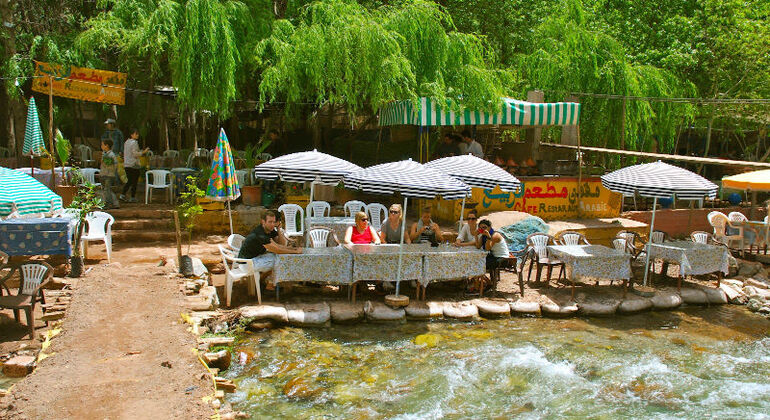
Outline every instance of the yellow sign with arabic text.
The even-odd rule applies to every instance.
[[[32,90],[46,94],[51,93],[56,96],[88,101],[121,105],[125,105],[125,90],[127,77],[126,73],[92,69],[66,65],[61,65],[35,61],[35,77],[32,84]]]

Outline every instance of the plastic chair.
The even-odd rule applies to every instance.
[[[357,212],[366,211],[366,205],[364,202],[356,200],[352,200],[345,203],[344,205],[345,217],[354,217]]]
[[[652,243],[657,244],[659,244],[669,240],[669,235],[665,232],[658,230],[654,230],[651,235],[651,239]]]
[[[547,267],[547,271],[546,286],[549,283],[553,267],[556,266],[560,267],[560,272],[557,280],[565,276],[565,264],[561,261],[555,258],[551,258],[548,254],[547,246],[555,243],[553,236],[543,233],[534,233],[527,236],[526,242],[530,249],[531,257],[527,281],[529,282],[533,265],[536,264],[536,280],[540,283],[540,277],[543,265]]]
[[[304,214],[303,210],[299,205],[293,204],[284,204],[278,207],[278,211],[284,215],[284,223],[285,235],[290,238],[293,237],[302,237],[304,234]],[[297,217],[299,214],[299,228],[297,225]]]
[[[105,244],[108,261],[108,263],[111,263],[112,242],[111,231],[111,227],[114,222],[114,217],[106,212],[97,211],[87,214],[85,220],[87,224],[87,229],[81,238],[81,242],[85,258],[87,258],[88,242],[103,241]]]
[[[374,227],[376,231],[380,231],[383,221],[387,220],[388,214],[388,209],[384,205],[377,203],[372,203],[366,206],[366,211],[369,217],[370,224]]]
[[[248,185],[247,182],[248,177],[249,179],[249,172],[251,171],[242,169],[240,170],[236,170],[235,173],[236,176],[239,184],[239,186],[243,186]]]
[[[565,231],[558,234],[555,239],[558,242],[563,245],[590,245],[590,243],[582,233],[571,231]]]
[[[229,247],[233,250],[236,255],[238,254],[245,238],[243,235],[237,234],[232,234],[228,237],[227,242]]]
[[[251,296],[256,289],[258,304],[261,304],[261,289],[259,283],[259,277],[256,273],[251,259],[247,259],[237,258],[232,251],[225,248],[221,245],[218,245],[226,273],[225,296],[226,306],[230,307],[233,282],[250,277],[253,281],[248,281],[249,292]]]
[[[53,268],[45,262],[33,263],[28,262],[16,266],[4,277],[0,281],[0,285],[6,290],[6,296],[0,296],[0,308],[13,309],[15,321],[19,323],[19,310],[24,310],[25,312],[29,335],[31,340],[35,338],[34,327],[34,311],[36,302],[41,301],[45,306],[45,301],[43,289],[53,279]],[[16,295],[11,295],[9,288],[5,283],[18,270],[20,273],[20,284]],[[43,311],[45,314],[46,309],[43,305]]]
[[[747,231],[751,231],[755,233],[755,239],[756,237],[756,231],[751,227],[743,224],[748,222],[748,218],[744,214],[740,212],[731,212],[727,215],[728,219],[728,225],[732,228],[738,230],[738,233],[740,245],[740,250],[743,257],[745,250],[745,234]],[[749,253],[751,253],[753,244],[749,242]]]
[[[169,149],[169,150],[164,151],[162,155],[163,158],[169,158],[174,159],[174,160],[179,158],[179,151]]]
[[[90,168],[82,168],[80,170],[86,183],[88,183],[98,187],[102,184],[95,181],[95,176],[100,173],[100,169]]]
[[[323,201],[311,201],[306,207],[306,213],[309,218],[316,217],[327,217],[330,213],[330,203]]]
[[[691,241],[695,243],[708,244],[716,242],[711,233],[703,231],[695,231],[690,234]]]
[[[334,240],[337,245],[339,245],[339,241],[336,235],[332,229],[327,227],[320,226],[316,226],[308,229],[308,235],[310,239],[310,243],[311,247],[316,248],[323,248],[328,247],[328,240],[330,235]]]
[[[153,189],[166,189],[169,202],[172,203],[173,189],[172,172],[165,170],[156,169],[154,170],[150,170],[146,172],[145,205],[150,203]]]
[[[612,242],[614,249],[615,249],[624,253],[630,254],[629,250],[626,245],[626,240],[621,238],[617,238],[612,241]]]
[[[258,160],[266,161],[271,159],[274,157],[269,153],[268,153],[264,152],[266,153],[261,153],[256,156],[257,160]]]
[[[633,258],[635,261],[641,255],[645,253],[644,248],[644,243],[638,233],[631,231],[621,231],[616,234],[616,238],[623,239],[626,243],[626,247],[628,252]]]
[[[88,146],[84,144],[79,144],[75,146],[75,150],[76,150],[80,159],[82,165],[85,166],[96,162],[93,159],[93,153],[92,149]]]

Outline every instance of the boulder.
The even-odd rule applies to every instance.
[[[404,321],[406,316],[404,308],[392,308],[380,302],[366,301],[363,307],[367,320],[375,322],[400,321]]]
[[[213,367],[219,369],[220,371],[228,369],[230,365],[231,361],[231,355],[229,351],[225,350],[223,350],[216,352],[208,352],[203,354],[203,359],[209,367]]]
[[[701,290],[687,287],[680,290],[680,295],[683,302],[688,304],[695,305],[704,305],[709,303],[706,294]]]
[[[444,317],[462,320],[468,320],[477,317],[479,313],[478,309],[473,303],[466,301],[461,302],[445,302],[443,306]]]
[[[428,302],[412,301],[408,306],[404,308],[406,313],[407,318],[418,319],[424,319],[439,318],[443,316],[443,302]]]
[[[576,314],[578,310],[578,305],[574,302],[570,302],[563,305],[553,301],[548,300],[548,302],[540,304],[541,311],[544,316],[557,317],[567,317],[572,316]]]
[[[706,296],[709,304],[724,304],[728,303],[728,298],[725,292],[720,289],[722,288],[717,288],[701,286],[699,290],[702,290]]]
[[[329,304],[332,322],[344,324],[345,323],[353,323],[358,322],[364,319],[364,315],[363,304],[359,303],[351,303],[334,301]]]
[[[266,305],[248,306],[240,307],[241,318],[256,320],[270,320],[284,323],[288,323],[288,316],[286,308],[282,305],[276,304],[264,304]]]
[[[667,310],[674,309],[680,306],[683,302],[682,297],[675,293],[671,292],[659,292],[654,296],[650,299],[653,305],[653,308],[657,310]]]
[[[587,316],[610,316],[615,314],[621,303],[619,300],[606,299],[599,301],[591,301],[579,302],[577,305],[579,314]]]
[[[646,298],[635,298],[633,299],[629,299],[623,300],[620,304],[618,308],[618,312],[624,314],[631,314],[649,310],[654,306],[651,300]]]
[[[743,288],[743,291],[748,297],[761,299],[763,300],[770,299],[770,290],[762,289],[752,286],[748,285]]]
[[[754,287],[761,289],[770,289],[770,284],[769,284],[754,277],[755,278],[750,278],[746,280],[744,284],[753,286]]]
[[[756,312],[763,307],[763,305],[761,301],[757,299],[751,298],[753,299],[749,299],[747,306],[748,309],[753,312]]]
[[[518,300],[519,301],[510,302],[511,311],[515,314],[541,316],[541,308],[540,303],[536,302],[530,302]]]
[[[318,302],[320,303],[302,304],[290,304],[286,306],[288,321],[290,325],[302,327],[321,327],[326,325],[330,320],[330,310],[329,305],[325,302]]]
[[[478,311],[482,316],[491,317],[497,317],[510,315],[511,309],[510,305],[506,300],[483,298],[471,300],[471,303],[477,307]]]
[[[729,284],[722,283],[719,288],[724,292],[731,304],[734,300],[738,299],[744,295],[741,289]]]
[[[5,376],[12,377],[24,377],[33,371],[35,367],[35,356],[14,356],[3,364],[2,372]]]
[[[752,262],[744,260],[738,260],[738,275],[744,277],[751,277],[756,274],[761,270],[763,270],[763,265],[758,262]]]

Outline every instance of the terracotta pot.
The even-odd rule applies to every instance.
[[[57,185],[55,189],[57,194],[61,197],[63,202],[62,204],[65,208],[69,206],[72,202],[74,197],[77,193],[78,189],[78,186],[64,185]]]
[[[250,185],[241,187],[241,193],[243,200],[243,204],[250,206],[258,206],[262,204],[262,199],[263,195],[261,186],[256,186]]]

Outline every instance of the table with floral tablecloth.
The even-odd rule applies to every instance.
[[[486,271],[486,251],[466,247],[460,248],[442,245],[438,247],[428,247],[423,250],[423,274],[420,282],[424,287],[432,282],[454,280],[469,278],[477,276],[484,275]]]
[[[559,245],[557,246],[549,246],[548,250],[553,257],[564,262],[567,266],[571,280],[586,278],[616,280],[626,280],[631,278],[631,272],[630,255],[620,251],[600,245]]]
[[[12,256],[19,255],[60,255],[71,256],[71,251],[69,218],[21,218],[19,219],[11,219],[0,222],[0,250]]]
[[[352,254],[353,264],[352,281],[396,281],[399,256],[399,245],[346,245],[345,248]],[[404,244],[403,249],[401,276],[401,280],[422,280],[423,254],[427,246],[414,244]]]
[[[352,254],[342,247],[328,247],[326,248],[303,248],[302,254],[277,254],[271,277],[272,284],[278,284],[282,282],[317,282],[331,284],[351,284],[351,279],[353,259]]]
[[[311,217],[307,219],[306,233],[311,227],[327,227],[333,230],[340,244],[344,241],[345,236],[348,226],[355,226],[355,219],[348,217]],[[309,243],[306,236],[306,244]]]
[[[648,244],[648,250],[650,259],[660,259],[667,262],[679,265],[680,269],[680,276],[693,275],[700,275],[718,272],[729,273],[729,253],[726,247],[722,246],[704,244],[687,241],[672,241],[659,244]]]

